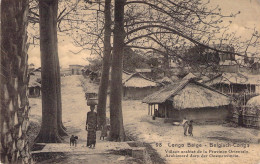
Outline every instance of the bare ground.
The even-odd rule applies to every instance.
[[[183,137],[183,126],[174,126],[169,123],[164,123],[162,119],[152,120],[151,116],[148,116],[147,105],[140,102],[140,100],[123,100],[123,110],[125,130],[129,136],[136,140],[146,143],[148,148],[151,150],[150,154],[154,153],[153,163],[195,163],[221,163],[246,163],[251,164],[260,162],[259,146],[258,141],[260,137],[259,134],[259,130],[243,128],[241,127],[230,127],[219,125],[194,125],[194,137]],[[62,95],[63,117],[63,122],[69,133],[79,136],[79,143],[83,144],[86,143],[86,135],[85,126],[86,114],[89,110],[84,97],[84,92],[82,86],[85,90],[98,90],[97,86],[87,80],[82,83],[83,77],[79,76],[62,77]],[[166,150],[182,151],[195,150],[207,151],[212,150],[212,151],[225,150],[248,151],[248,153],[230,153],[233,154],[237,154],[240,156],[234,158],[228,157],[180,157],[166,157]],[[30,100],[30,104],[32,107],[31,116],[31,120],[36,124],[40,122],[41,114],[41,100],[36,98]],[[102,161],[104,163],[102,159],[94,155],[81,158],[77,156],[69,155],[68,158],[64,158],[63,162],[76,162],[80,163],[86,160]],[[226,147],[222,148],[214,147],[210,147],[211,142],[213,144],[244,143],[249,144],[249,148],[239,147]],[[139,163],[131,159],[129,160],[123,159],[119,156],[114,156],[110,161],[118,161],[124,163]],[[100,131],[97,134],[97,146],[106,141],[100,141],[99,139]],[[184,145],[184,147],[171,147],[172,144]],[[194,144],[196,147],[187,147],[188,143]],[[196,148],[200,143],[203,147]],[[64,142],[68,143],[68,138],[66,138]],[[107,115],[109,118],[109,112],[107,109]],[[193,155],[202,155],[196,153]],[[106,108],[109,109],[109,104]],[[211,154],[207,153],[208,156]]]

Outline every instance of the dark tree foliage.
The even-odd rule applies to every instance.
[[[124,48],[123,61],[123,70],[125,71],[134,73],[135,71],[135,69],[142,68],[150,68],[149,64],[147,64],[146,58],[144,56],[137,53],[130,48],[129,47],[125,47],[127,48]]]

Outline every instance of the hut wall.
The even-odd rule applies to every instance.
[[[226,93],[230,93],[231,91],[231,89],[229,85],[225,84],[217,84],[212,86],[221,92]]]
[[[157,87],[152,87],[140,88],[128,87],[124,87],[123,90],[123,94],[124,98],[135,99],[142,99],[150,94],[151,94],[159,90],[161,88]]]
[[[165,118],[165,114],[167,118],[169,118],[171,114],[173,109],[172,110],[172,106],[171,102],[166,101],[165,103],[161,104],[158,105],[158,110],[159,116],[157,117],[161,117]],[[178,113],[175,113],[176,116]]]
[[[172,118],[175,121],[180,121],[184,119],[185,118],[189,120],[194,120],[197,122],[214,122],[225,121],[226,119],[231,117],[232,115],[231,111],[229,110],[229,106],[225,106],[216,108],[204,108],[186,109],[180,109],[182,110],[174,109],[172,106],[168,105],[167,106],[167,116],[168,118]],[[165,116],[164,113],[164,105],[159,105],[159,113],[161,113],[163,117]]]

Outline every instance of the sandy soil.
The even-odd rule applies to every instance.
[[[215,163],[247,163],[249,164],[260,163],[259,144],[257,144],[259,138],[259,131],[252,129],[227,127],[220,125],[194,125],[194,137],[183,137],[183,130],[182,126],[174,126],[169,123],[163,123],[163,119],[156,118],[156,120],[152,120],[151,116],[148,117],[147,104],[142,104],[140,100],[123,100],[123,110],[125,130],[132,136],[143,142],[149,143],[166,161],[166,163]],[[86,133],[85,129],[86,113],[89,111],[89,107],[87,106],[81,81],[84,78],[80,76],[68,76],[66,77],[62,77],[62,96],[63,118],[63,122],[69,133],[79,136],[79,143],[83,144],[86,143]],[[38,98],[30,98],[30,105],[32,106],[31,117],[31,121],[39,121],[41,117],[41,100]],[[220,148],[216,147],[210,147],[210,143],[225,145],[223,144],[244,143],[249,144],[248,148],[239,147],[235,148],[231,147]],[[229,153],[209,153],[209,150],[215,151],[224,150],[248,151],[248,153]],[[84,88],[88,90],[97,90],[98,86],[85,80],[84,83]],[[240,157],[202,157],[202,154],[207,155],[237,155]],[[97,146],[104,141],[99,141],[100,131],[97,134]],[[188,151],[196,151],[191,158],[190,156],[192,153],[180,151]],[[189,157],[172,157],[178,155],[187,155],[187,153]],[[196,147],[187,147],[188,143],[192,144]],[[109,118],[109,111],[107,111],[107,115]],[[179,151],[170,153],[168,151]],[[69,142],[67,138],[65,142]],[[73,159],[69,159],[69,161],[73,161]]]

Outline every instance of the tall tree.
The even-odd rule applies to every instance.
[[[62,122],[62,106],[61,93],[60,68],[58,52],[58,40],[57,35],[58,27],[58,23],[60,24],[64,17],[67,15],[71,14],[73,9],[75,9],[79,2],[78,1],[74,3],[73,3],[70,7],[67,1],[60,1],[58,2],[63,4],[54,6],[53,11],[54,17],[53,21],[55,48],[55,55],[56,67],[55,71],[57,76],[56,77],[56,83],[55,83],[57,87],[56,93],[57,97],[57,117],[58,131],[61,136],[66,136],[67,134],[65,130],[66,130]],[[30,2],[29,17],[29,21],[31,26],[35,28],[31,28],[36,30],[38,30],[38,27],[35,27],[34,26],[34,25],[39,23],[39,4],[37,0],[33,0]],[[35,41],[36,43],[38,39],[34,39],[39,37],[37,35],[32,33],[30,37],[33,38],[33,45]],[[58,15],[58,7],[60,7],[61,12]]]
[[[99,86],[98,103],[97,109],[98,121],[98,127],[104,126],[106,123],[106,106],[107,96],[107,92],[109,81],[110,64],[111,50],[111,22],[112,24],[111,17],[111,0],[105,0],[105,4],[104,13],[105,17],[104,30],[104,50],[103,59],[102,70],[101,81]]]
[[[58,123],[57,119],[58,107],[57,103],[58,99],[57,94],[57,63],[57,41],[55,36],[56,32],[55,31],[56,29],[54,25],[56,22],[56,11],[58,4],[58,0],[39,0],[39,5],[40,27],[40,45],[41,57],[42,79],[42,122],[41,129],[38,135],[34,141],[39,142],[52,143],[61,142],[60,136],[58,132]]]
[[[27,130],[29,123],[29,102],[26,94],[28,81],[27,72],[27,61],[28,57],[27,53],[28,49],[27,38],[27,19],[29,4],[28,0],[2,0],[1,4],[1,64],[0,73],[1,95],[0,99],[1,103],[0,113],[1,145],[1,163],[30,163],[31,160],[28,143]]]
[[[54,14],[53,18],[54,17],[53,21],[54,35],[55,54],[55,58],[56,70],[55,68],[56,76],[56,85],[57,105],[57,119],[58,131],[59,135],[63,136],[67,136],[66,129],[63,124],[62,121],[62,107],[61,90],[61,84],[60,71],[60,67],[58,51],[58,40],[57,31],[58,13],[58,2],[57,5],[55,5],[53,9]]]
[[[112,68],[111,77],[112,75],[111,84],[110,105],[110,112],[111,126],[110,137],[109,135],[110,140],[119,141],[124,141],[125,139],[125,134],[123,124],[122,103],[122,78],[123,56],[123,51],[125,34],[124,27],[124,10],[125,0],[115,0],[114,17],[114,30],[113,47],[112,64]]]

